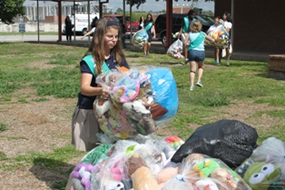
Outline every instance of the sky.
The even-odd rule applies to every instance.
[[[135,5],[132,10],[135,11],[155,11],[166,10],[166,1],[160,0],[158,2],[154,0],[146,0],[146,3],[140,5],[139,9],[136,9]],[[202,8],[204,10],[212,10],[210,11],[214,12],[214,2],[204,2],[204,0],[197,2],[194,3],[194,7]],[[112,8],[115,12],[119,7],[122,8],[122,0],[109,0],[109,6],[112,7]],[[176,2],[173,0],[173,6],[190,6],[192,2],[192,1],[190,2],[182,0],[179,0]],[[126,9],[129,9],[129,7],[127,4]]]
[[[157,2],[154,0],[146,0],[146,3],[140,5],[139,9],[136,9],[135,5],[132,10],[135,11],[157,11],[166,10],[166,1],[160,0]],[[213,13],[214,11],[214,1],[206,2],[203,0],[199,0],[198,2],[194,2],[194,7],[202,8],[204,11],[209,10],[211,10]],[[111,8],[114,13],[118,8],[123,8],[122,0],[109,0],[109,8]],[[192,2],[193,1],[187,2],[189,1],[179,0],[176,2],[173,0],[173,6],[190,6]],[[35,3],[37,1],[25,0],[27,1],[23,4],[26,5],[27,5],[31,3]],[[127,4],[126,6],[126,10],[129,10],[129,6]],[[46,4],[51,3],[56,4],[53,2],[45,2]],[[40,4],[44,3],[42,2],[44,1],[39,1]],[[74,4],[71,2],[63,2],[65,3],[69,3]]]

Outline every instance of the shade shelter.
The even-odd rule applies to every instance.
[[[39,28],[39,1],[48,1],[57,2],[58,4],[58,39],[57,41],[59,42],[62,41],[62,19],[61,21],[62,15],[62,11],[61,6],[62,8],[62,3],[63,1],[68,2],[73,2],[75,8],[76,1],[77,2],[86,2],[88,3],[87,7],[87,11],[89,14],[90,10],[90,1],[98,1],[98,0],[32,0],[37,2],[37,15],[38,33],[38,41],[40,41]],[[110,1],[108,0],[99,0],[99,14],[100,18],[101,18],[102,14],[102,7],[104,3],[108,3]],[[90,23],[90,16],[88,13],[88,23]],[[75,32],[76,31],[74,28],[74,36],[76,35]],[[74,16],[75,17],[75,13]],[[74,19],[75,22],[75,18]]]
[[[172,19],[173,0],[166,0],[166,11],[167,15],[166,20],[166,29],[167,44],[164,46],[168,48],[169,47],[171,42],[172,26],[171,17]],[[61,18],[62,16],[62,12],[61,8],[62,6],[62,2],[73,2],[75,7],[75,2],[88,2],[88,12],[90,12],[90,1],[98,1],[98,0],[32,0],[37,2],[37,13],[38,33],[38,41],[40,41],[39,28],[39,1],[48,1],[57,2],[58,4],[58,18]],[[58,42],[62,41],[62,20],[60,19],[58,19]],[[99,0],[99,14],[100,18],[102,17],[102,7],[104,3],[109,3],[109,0]],[[88,21],[90,24],[90,16],[88,16]],[[123,6],[125,6],[125,0],[124,1]]]

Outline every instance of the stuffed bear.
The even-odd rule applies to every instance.
[[[137,155],[132,155],[134,156],[130,157],[126,163],[128,168],[129,174],[131,177],[133,184],[133,186],[135,190],[155,190],[159,189],[158,184],[150,169],[147,166],[145,162],[141,157]]]
[[[228,188],[232,190],[244,190],[248,189],[247,186],[241,178],[234,172],[228,169],[224,168],[215,168],[217,169],[213,170],[210,176],[212,178],[217,180],[223,184],[224,184],[226,190]]]

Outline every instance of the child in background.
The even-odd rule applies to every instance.
[[[196,86],[201,87],[203,87],[201,80],[203,72],[203,67],[205,56],[205,51],[204,42],[206,37],[209,40],[214,41],[214,40],[205,34],[202,30],[202,25],[200,21],[198,20],[194,20],[190,25],[190,32],[187,36],[186,40],[188,41],[189,39],[190,43],[188,50],[188,59],[190,63],[190,75],[189,73],[190,81],[190,91],[194,91],[194,82],[196,70],[196,66],[198,63],[198,80],[196,84]]]

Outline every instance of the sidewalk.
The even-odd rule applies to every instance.
[[[19,35],[10,35],[0,36],[0,42],[12,42],[21,41],[33,43],[57,44],[63,45],[67,45],[84,47],[88,47],[90,43],[87,36],[84,40],[81,40],[81,36],[76,36],[76,40],[74,42],[74,40],[70,42],[65,41],[65,36],[61,36],[63,41],[59,42],[57,42],[58,36],[56,35],[40,35],[40,42],[38,42],[38,36],[36,35],[23,35],[23,37],[20,33]],[[232,55],[231,54],[231,59],[236,60],[255,61],[268,62],[269,56],[269,54],[273,54],[271,53],[265,52],[243,51],[234,49]],[[151,53],[165,54],[167,50],[164,46],[160,41],[153,41],[152,46],[150,50],[150,54]],[[139,52],[143,51],[138,47],[131,44],[129,40],[126,40],[126,42],[127,50]],[[214,58],[214,48],[209,46],[206,46],[206,57]],[[90,37],[90,40],[92,40],[92,37]],[[272,53],[275,54],[279,54],[277,53]],[[73,36],[72,39],[74,38]]]
[[[231,58],[233,60],[255,61],[264,62],[268,62],[269,54],[270,53],[263,52],[259,52],[237,51],[233,51]],[[90,42],[86,41],[76,41],[68,42],[64,41],[60,42],[44,41],[39,42],[41,43],[54,44],[68,45],[84,47],[88,47]],[[150,52],[151,53],[165,54],[167,52],[167,48],[165,48],[163,44],[159,41],[154,41],[156,42],[153,42],[151,47]],[[130,51],[141,52],[142,52],[142,48],[135,46],[128,41],[126,41],[126,49]],[[214,58],[214,48],[210,46],[206,46],[205,49],[206,57],[210,58]],[[31,42],[36,42],[34,41],[28,41]]]

